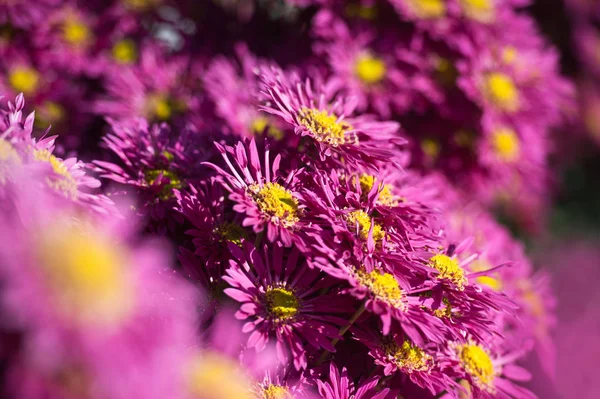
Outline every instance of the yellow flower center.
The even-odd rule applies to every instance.
[[[154,120],[165,121],[170,119],[173,113],[173,109],[171,103],[169,99],[166,95],[160,94],[153,94],[148,96],[146,104],[146,108],[147,112],[149,118]]]
[[[261,393],[262,399],[281,399],[290,398],[291,396],[289,392],[288,388],[280,385],[271,384],[264,388],[263,388]]]
[[[251,399],[251,383],[246,375],[236,362],[219,354],[210,352],[201,355],[193,360],[188,371],[188,388],[193,397],[205,399]]]
[[[242,248],[242,241],[246,238],[246,234],[243,228],[237,224],[231,222],[227,222],[215,228],[215,233],[221,237],[225,241],[233,243],[238,246]]]
[[[459,3],[463,11],[464,15],[468,18],[484,23],[492,22],[494,18],[495,11],[494,9],[493,0],[460,0]]]
[[[252,121],[250,128],[252,132],[256,135],[261,135],[266,129],[268,135],[276,140],[281,140],[284,136],[284,132],[280,129],[273,126],[268,122],[270,122],[268,118],[263,116],[259,116]]]
[[[388,184],[384,184],[382,188],[378,198],[377,203],[386,206],[393,206],[397,205],[398,201],[392,193],[392,187]],[[368,194],[371,190],[375,181],[375,177],[371,175],[363,174],[359,176],[359,183],[363,194]]]
[[[499,278],[486,275],[476,277],[476,282],[482,285],[486,285],[496,291],[500,291],[502,288],[502,283]],[[470,264],[470,266],[473,272],[479,272],[487,270],[491,268],[490,264],[484,260],[479,259]]]
[[[397,308],[402,309],[406,306],[403,301],[403,293],[395,277],[389,273],[382,273],[377,270],[367,272],[363,270],[356,271],[356,277],[360,284],[369,290],[376,298],[389,304]]]
[[[266,306],[267,312],[276,319],[287,320],[295,316],[299,309],[299,302],[293,292],[280,287],[274,287],[268,289],[265,294]]]
[[[34,69],[29,67],[14,67],[9,73],[8,80],[10,85],[14,91],[28,95],[34,94],[37,90],[41,82],[41,77],[39,73]]]
[[[464,370],[471,375],[477,384],[482,388],[489,390],[492,388],[491,385],[495,377],[495,370],[491,359],[489,355],[481,346],[474,344],[466,344],[459,346],[459,352],[458,352],[461,364]]]
[[[371,218],[366,212],[361,210],[351,212],[346,215],[346,222],[351,229],[358,229],[357,233],[362,240],[367,240],[372,224],[373,224],[373,240],[376,242],[380,241],[384,238],[385,234],[381,226],[377,224],[372,222]]]
[[[124,39],[117,42],[112,48],[112,56],[114,60],[121,64],[133,64],[137,60],[138,56],[136,44],[133,40],[128,39]]]
[[[0,139],[0,184],[5,184],[6,182],[8,172],[13,165],[17,165],[21,164],[21,159],[18,153],[11,143],[3,139]]]
[[[123,0],[124,3],[127,8],[137,11],[146,11],[156,7],[160,4],[162,0]]]
[[[92,35],[89,29],[79,18],[75,17],[68,17],[63,23],[62,28],[62,32],[63,40],[68,44],[75,47],[81,46],[85,44],[90,40]]]
[[[488,100],[495,104],[499,109],[510,112],[516,111],[519,105],[519,92],[514,82],[510,76],[500,72],[492,72],[487,75],[485,79],[484,87]]]
[[[443,57],[437,56],[433,56],[433,66],[435,70],[435,76],[438,83],[445,87],[449,87],[454,86],[459,73],[454,64],[448,59]]]
[[[62,219],[50,228],[43,229],[34,247],[38,258],[37,265],[45,275],[45,280],[57,298],[59,307],[67,316],[86,323],[114,324],[120,322],[129,312],[132,306],[131,282],[126,267],[124,249],[113,241],[109,236],[95,230],[90,226],[76,226]]]
[[[351,129],[351,126],[344,122],[338,121],[338,117],[325,111],[314,109],[302,108],[298,116],[298,122],[304,127],[311,132],[315,140],[335,146],[342,145],[347,142],[346,132]]]
[[[355,65],[355,72],[358,78],[364,83],[368,85],[372,85],[381,82],[384,78],[386,74],[386,66],[383,60],[369,54],[362,54],[357,59]]]
[[[164,200],[168,200],[173,197],[173,189],[180,189],[183,187],[183,183],[175,173],[171,171],[163,169],[153,169],[145,172],[145,179],[149,186],[154,186],[159,179],[160,178],[169,180],[169,182],[163,185],[161,190],[158,195],[159,199]]]
[[[36,118],[35,122],[37,127],[44,128],[50,125],[56,124],[63,120],[65,114],[65,110],[63,106],[58,103],[51,101],[45,101],[36,111]]]
[[[68,169],[62,160],[51,154],[49,150],[34,150],[34,159],[43,162],[48,162],[51,166],[55,174],[55,176],[47,178],[47,184],[53,189],[69,198],[73,199],[77,198],[77,182]]]
[[[429,266],[437,270],[439,279],[444,279],[449,280],[456,284],[461,289],[466,282],[466,279],[464,275],[464,271],[459,264],[457,260],[450,257],[444,254],[439,254],[432,257],[429,261]]]
[[[270,182],[263,185],[262,187],[257,184],[252,185],[249,189],[253,193],[253,197],[259,209],[270,218],[271,222],[277,223],[287,228],[292,226],[299,221],[298,214],[298,202],[291,192],[277,183]]]
[[[512,162],[518,159],[520,151],[520,142],[518,136],[514,130],[509,128],[501,128],[493,132],[493,148],[498,158],[506,162]]]
[[[356,17],[368,20],[374,20],[377,16],[378,10],[376,5],[363,5],[358,2],[348,3],[345,9],[346,15],[349,17],[354,18]]]
[[[426,138],[421,141],[421,149],[423,152],[429,159],[434,160],[438,157],[441,151],[441,145],[437,140],[433,139]]]
[[[427,19],[431,19],[443,17],[446,13],[446,9],[445,0],[409,0],[409,6],[416,16],[420,18]]]
[[[403,342],[402,346],[398,346],[394,340],[391,339],[383,343],[383,348],[387,355],[391,357],[396,365],[404,372],[409,373],[416,371],[425,371],[429,370],[432,364],[433,360],[431,356],[425,353],[422,349],[417,346],[412,344],[408,341]]]

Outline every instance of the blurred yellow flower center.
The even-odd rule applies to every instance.
[[[134,41],[129,39],[124,39],[119,41],[113,46],[112,51],[112,56],[118,63],[123,64],[131,64],[136,61],[138,56],[137,49],[136,45]]]
[[[280,287],[274,287],[268,289],[265,294],[266,306],[268,313],[275,318],[285,320],[292,318],[297,314],[299,307],[299,302],[293,292]]]
[[[264,388],[263,388],[261,393],[262,397],[261,399],[282,399],[291,398],[288,388],[279,385],[271,384]]]
[[[449,87],[454,85],[459,75],[458,71],[453,63],[448,59],[443,57],[437,56],[433,56],[433,64],[435,71],[435,75],[437,80],[442,86]]]
[[[51,154],[49,150],[34,150],[34,159],[43,162],[48,162],[51,166],[55,174],[55,176],[47,178],[47,184],[53,189],[69,198],[75,199],[77,196],[77,182],[66,166],[63,161]]]
[[[414,371],[426,371],[431,367],[432,357],[424,352],[423,350],[415,345],[413,345],[408,341],[403,342],[402,346],[398,346],[394,340],[390,340],[389,342],[385,342],[384,347],[386,354],[394,359],[394,363],[404,372],[410,373]]]
[[[268,135],[276,140],[281,140],[284,136],[284,132],[280,129],[273,126],[270,122],[268,118],[263,116],[259,116],[252,121],[250,128],[252,132],[256,135],[262,134],[266,129]]]
[[[377,270],[367,272],[363,270],[359,270],[356,274],[356,277],[360,284],[365,287],[380,300],[400,309],[404,308],[403,297],[403,293],[395,277],[389,273],[382,273]]]
[[[262,212],[271,218],[271,222],[280,224],[287,228],[292,226],[298,222],[298,202],[291,192],[277,183],[270,182],[263,185],[262,187],[257,184],[251,185],[250,190],[253,194],[254,199],[257,205]]]
[[[444,254],[439,254],[432,257],[429,261],[429,266],[435,269],[439,272],[437,277],[441,279],[446,279],[451,281],[461,288],[466,283],[466,279],[464,275],[464,271],[459,264],[457,260],[450,257]]]
[[[473,143],[475,139],[475,135],[472,131],[464,130],[460,130],[455,133],[453,138],[455,143],[455,144],[461,147],[472,147]]]
[[[169,98],[165,95],[161,94],[153,94],[148,96],[146,106],[147,112],[150,119],[165,121],[171,118],[173,111]]]
[[[148,10],[157,6],[161,3],[161,0],[123,0],[125,6],[131,9],[138,11],[144,11]]]
[[[414,13],[415,13],[417,17],[426,19],[430,19],[443,17],[446,13],[446,9],[445,0],[409,0],[409,6]]]
[[[210,352],[201,355],[194,359],[189,370],[188,379],[188,388],[190,392],[195,398],[208,399],[251,399],[251,384],[248,378],[240,368],[236,362],[219,354]]]
[[[502,58],[504,62],[508,64],[512,64],[516,59],[518,55],[516,48],[511,46],[506,46],[502,52]]]
[[[6,183],[7,175],[8,170],[15,164],[21,164],[21,159],[18,153],[12,145],[11,143],[3,139],[0,139],[0,184]]]
[[[159,181],[166,181],[163,179],[168,179],[169,182],[163,185],[161,190],[157,196],[162,200],[167,200],[173,197],[173,189],[180,189],[183,187],[183,183],[177,175],[173,172],[168,170],[162,169],[152,169],[145,172],[145,179],[149,186],[155,185]]]
[[[369,232],[373,224],[373,240],[376,242],[380,241],[384,238],[385,234],[381,226],[375,223],[372,223],[372,219],[366,212],[361,210],[351,212],[346,215],[346,221],[348,225],[351,229],[357,228],[359,237],[363,240],[368,240]]]
[[[430,139],[426,138],[428,139],[423,139],[421,142],[421,149],[426,156],[433,160],[437,159],[438,155],[440,154],[441,148],[441,147],[438,141],[433,139]]]
[[[391,185],[387,184],[384,184],[379,195],[377,202],[382,205],[389,206],[393,206],[397,205],[398,201],[392,193]],[[360,188],[363,194],[368,194],[371,190],[375,182],[375,177],[371,175],[363,174],[359,177]]]
[[[45,101],[36,111],[36,118],[35,122],[37,126],[41,128],[45,128],[50,125],[59,123],[64,118],[65,114],[65,109],[58,103],[51,101]]]
[[[34,69],[29,67],[28,67],[17,67],[12,69],[9,73],[8,80],[10,84],[14,91],[28,95],[35,93],[39,87],[41,78],[40,74]]]
[[[485,91],[489,100],[502,110],[511,112],[517,110],[519,103],[519,93],[517,88],[511,77],[503,73],[498,72],[488,73],[485,79]]]
[[[500,291],[502,288],[502,282],[497,278],[487,275],[484,275],[476,277],[476,282],[482,285],[486,285],[496,291]],[[480,259],[473,262],[470,266],[473,272],[479,272],[491,269],[491,265],[487,262]]]
[[[227,222],[215,228],[215,233],[220,236],[224,240],[233,243],[240,247],[242,246],[242,239],[246,238],[246,234],[243,228],[237,224],[231,222]]]
[[[489,389],[495,377],[495,370],[491,359],[488,353],[481,347],[475,344],[464,344],[459,347],[459,356],[461,364],[464,370],[472,376],[479,386],[485,389]]]
[[[74,226],[71,221],[61,220],[51,228],[43,229],[35,246],[38,260],[37,264],[45,275],[45,279],[58,299],[59,306],[67,316],[86,323],[100,323],[106,325],[112,325],[119,322],[128,314],[132,304],[131,282],[126,269],[124,250],[108,236],[88,226]]]
[[[303,107],[298,116],[298,122],[304,127],[311,132],[315,140],[335,146],[344,144],[347,142],[346,133],[352,127],[344,122],[338,121],[338,117],[325,111]]]
[[[375,57],[369,54],[362,54],[357,58],[355,66],[355,73],[362,82],[370,85],[378,83],[383,80],[386,74],[386,66],[383,60],[377,57]]]
[[[64,22],[62,28],[62,32],[63,40],[67,43],[72,46],[80,46],[86,44],[91,38],[91,33],[89,29],[79,18],[75,17],[68,17]]]
[[[515,131],[509,128],[500,128],[493,133],[493,148],[498,158],[506,162],[512,162],[518,159],[520,149],[520,141]]]
[[[368,20],[374,20],[377,16],[378,10],[376,5],[364,5],[359,2],[348,3],[345,9],[346,15],[349,17],[355,17],[362,18]]]
[[[491,22],[494,18],[494,9],[493,0],[460,0],[460,5],[466,17],[483,23]]]

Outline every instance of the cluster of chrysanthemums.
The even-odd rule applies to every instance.
[[[571,86],[558,75],[557,54],[543,41],[530,18],[517,9],[527,1],[465,0],[309,1],[25,0],[0,2],[0,89],[5,96],[0,116],[0,370],[2,394],[17,398],[190,398],[211,399],[527,398],[536,397],[522,386],[531,376],[519,363],[535,352],[550,375],[553,371],[553,298],[546,275],[535,273],[521,245],[488,211],[498,201],[539,221],[551,186],[547,159],[550,129],[565,121],[572,109]]]

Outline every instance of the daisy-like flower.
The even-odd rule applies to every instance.
[[[211,99],[214,103],[216,112],[228,125],[232,134],[244,137],[251,137],[265,133],[277,141],[283,139],[285,135],[283,123],[276,118],[259,111],[260,99],[260,81],[256,71],[265,63],[252,55],[246,46],[241,44],[236,47],[236,54],[238,62],[221,57],[216,57],[208,67],[203,77],[204,84]],[[291,148],[294,143],[288,143]]]
[[[446,350],[447,356],[440,358],[443,363],[443,367],[452,368],[458,377],[466,381],[465,388],[473,397],[482,398],[515,398],[534,399],[538,397],[531,392],[513,381],[526,381],[531,378],[531,374],[521,367],[516,365],[515,361],[523,354],[522,350],[509,353],[502,353],[500,347],[488,347],[471,339],[464,342],[450,342]]]
[[[155,46],[145,45],[139,52],[139,63],[128,67],[109,69],[106,79],[106,91],[107,95],[97,100],[93,109],[99,114],[119,120],[135,117],[143,117],[153,122],[176,121],[185,114],[193,113],[199,110],[200,103],[198,97],[191,95],[190,86],[186,80],[190,73],[190,61],[183,57],[164,57],[162,51]]]
[[[324,381],[316,379],[316,382],[319,393],[323,399],[383,399],[395,397],[395,393],[388,388],[378,389],[379,378],[372,377],[355,385],[352,380],[348,375],[348,371],[343,367],[341,373],[335,363],[331,362],[329,366],[328,380]]]
[[[214,164],[207,164],[216,170],[225,188],[230,192],[229,199],[235,203],[234,210],[245,215],[242,226],[252,226],[254,232],[259,233],[266,230],[267,237],[272,243],[279,237],[284,244],[289,246],[293,241],[298,245],[302,245],[300,238],[295,232],[307,226],[302,220],[303,207],[301,194],[299,192],[299,182],[298,175],[302,170],[291,171],[287,176],[280,176],[280,170],[281,154],[277,155],[271,164],[269,148],[264,149],[264,167],[262,164],[256,142],[254,138],[245,144],[239,143],[234,147],[225,146],[215,143],[230,171],[228,172]],[[230,161],[232,156],[235,165]]]
[[[171,211],[176,202],[174,191],[183,189],[200,178],[200,163],[209,157],[206,151],[210,138],[202,136],[190,125],[181,129],[171,129],[165,124],[150,124],[144,119],[139,118],[128,121],[120,122],[109,120],[113,131],[104,138],[105,145],[120,159],[118,164],[98,160],[93,163],[102,176],[135,191],[139,199],[139,214],[149,216],[156,221],[163,220],[168,212],[173,218],[168,219],[171,224],[174,218],[182,219],[177,214]]]
[[[382,366],[384,375],[389,376],[399,373],[403,376],[401,380],[405,381],[409,380],[420,387],[428,390],[435,395],[457,384],[442,372],[434,359],[437,349],[435,345],[427,344],[424,349],[420,347],[398,333],[392,333],[387,336],[382,335],[378,332],[367,329],[355,328],[352,333],[358,341],[366,345],[369,349],[369,353],[377,365]]]
[[[272,338],[276,338],[277,355],[285,364],[290,352],[295,369],[303,369],[307,367],[307,357],[311,350],[325,349],[330,352],[336,351],[331,341],[339,338],[340,327],[348,321],[342,317],[347,311],[347,300],[333,292],[322,294],[321,289],[332,287],[329,277],[317,269],[309,268],[297,249],[288,250],[278,243],[257,249],[245,242],[243,250],[235,247],[231,247],[234,257],[224,279],[232,287],[225,290],[226,294],[241,304],[236,316],[242,320],[246,320],[243,331],[252,333],[248,339],[248,345],[262,352]]]
[[[269,69],[263,68],[261,78],[264,85],[263,91],[269,102],[262,109],[281,118],[294,128],[295,134],[305,138],[307,144],[318,151],[315,158],[333,165],[350,164],[374,168],[381,162],[389,162],[394,156],[394,146],[405,142],[397,136],[398,126],[396,122],[376,122],[371,116],[353,116],[357,102],[343,98],[335,98],[327,83],[323,84],[309,80],[302,81],[298,75],[285,72],[274,66]]]

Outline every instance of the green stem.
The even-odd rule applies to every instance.
[[[331,343],[333,347],[338,343],[340,339],[349,329],[363,313],[365,309],[365,305],[364,301],[361,305],[349,320],[347,325],[341,328],[339,332],[339,338],[333,339]],[[327,358],[329,351],[325,350],[317,361],[316,366],[322,364]]]

